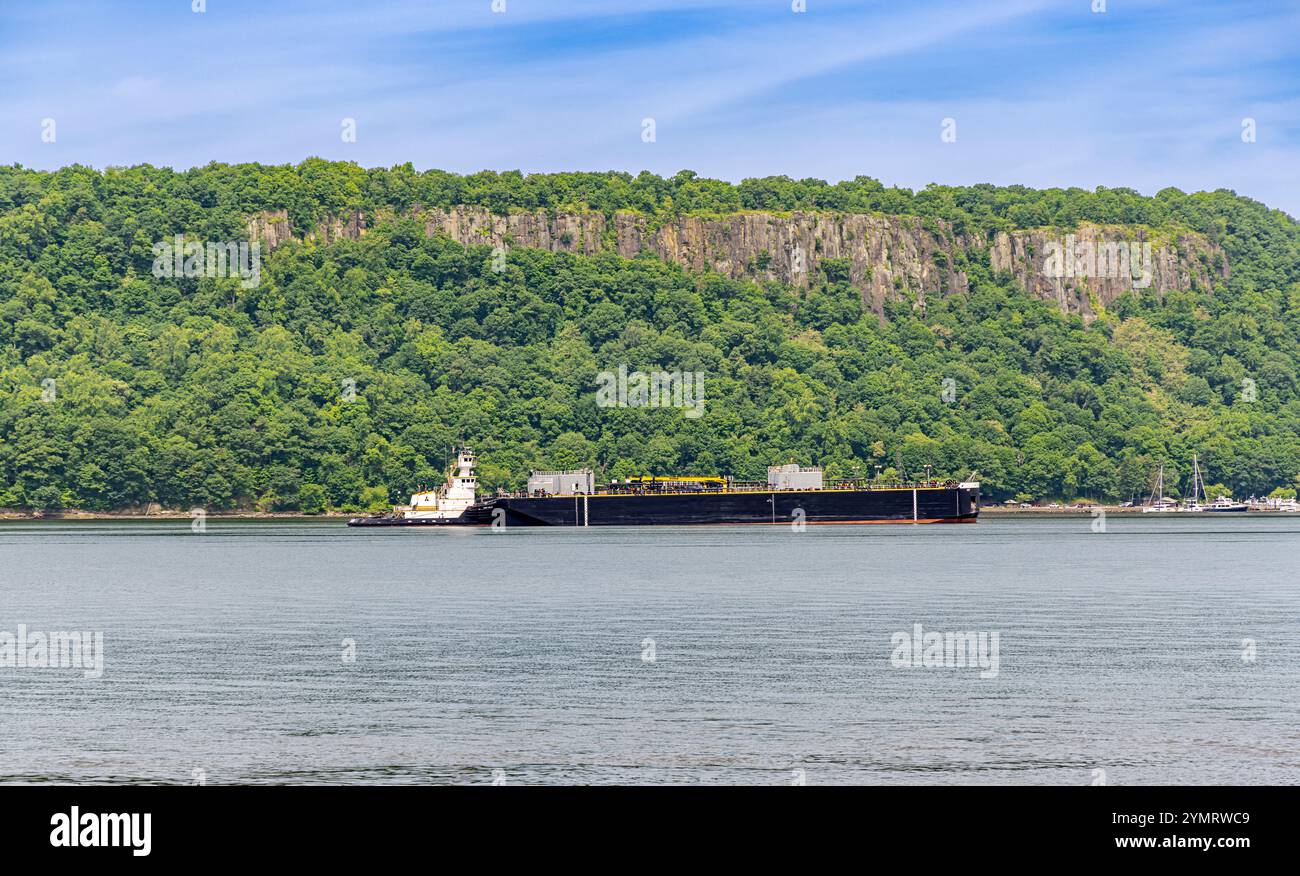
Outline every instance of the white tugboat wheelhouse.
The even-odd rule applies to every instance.
[[[434,491],[416,493],[411,496],[409,505],[395,508],[396,513],[408,519],[448,520],[458,518],[477,500],[477,478],[474,473],[475,457],[472,451],[462,448],[458,453],[456,465],[448,474],[445,483]]]

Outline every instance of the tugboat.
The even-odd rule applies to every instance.
[[[409,505],[395,507],[391,513],[349,519],[348,526],[416,526],[487,525],[491,519],[483,504],[477,501],[477,478],[474,473],[475,455],[467,448],[460,448],[456,462],[449,470],[444,484],[435,490],[412,494]]]

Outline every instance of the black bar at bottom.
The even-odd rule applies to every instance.
[[[1294,850],[1292,819],[1300,794],[1290,787],[1081,787],[1077,788],[943,787],[782,788],[308,787],[0,786],[0,838],[7,864],[34,856],[51,861],[160,860],[179,863],[238,861],[335,864],[390,855],[459,852],[505,857],[530,850],[579,855],[610,844],[636,856],[646,853],[668,867],[672,848],[695,848],[703,855],[767,858],[785,853],[919,851],[927,860],[968,860],[971,853],[996,856],[984,862],[1094,858],[1184,861],[1194,856],[1227,864],[1258,852],[1285,854]]]

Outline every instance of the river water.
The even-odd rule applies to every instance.
[[[34,666],[25,654],[0,665],[0,782],[413,783],[1005,784],[1300,783],[1300,516],[1166,517],[1112,515],[1100,533],[1090,517],[987,517],[976,525],[505,530],[348,530],[340,520],[208,521],[205,532],[192,532],[189,521],[0,523],[0,662],[6,633],[72,631],[103,634],[102,671]],[[903,639],[921,632],[984,634],[983,662],[927,659]]]

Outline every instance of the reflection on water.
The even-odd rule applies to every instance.
[[[0,668],[0,782],[90,782],[489,783],[735,783],[790,784],[801,769],[808,783],[1091,783],[1100,768],[1110,784],[1300,782],[1300,597],[1296,568],[1300,521],[1292,517],[1150,519],[1112,516],[1105,533],[1093,533],[1089,517],[989,518],[975,526],[743,527],[553,530],[347,530],[341,521],[207,521],[207,533],[191,533],[189,520],[0,523],[0,629],[103,631],[106,655],[103,679],[64,669]],[[1001,664],[994,679],[973,668],[891,667],[891,637],[919,623],[927,630],[998,632]]]

